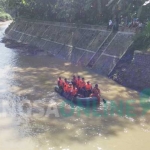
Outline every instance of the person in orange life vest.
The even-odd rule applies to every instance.
[[[71,96],[72,88],[73,90],[72,83],[70,82],[67,87],[66,90],[66,92],[65,93],[67,98],[70,98]]]
[[[86,90],[86,97],[89,97],[92,92],[92,86],[89,81],[88,81],[85,86]]]
[[[78,88],[79,88],[81,80],[79,75],[76,82],[77,89]]]
[[[64,92],[67,92],[68,84],[68,82],[66,78],[64,79],[63,88]]]
[[[83,77],[79,84],[79,87],[80,89],[85,88],[86,83],[85,82],[84,78]]]
[[[77,81],[77,79],[75,75],[73,75],[72,83],[74,87],[75,85],[76,87]]]
[[[91,93],[90,97],[97,97],[99,104],[100,102],[100,89],[98,88],[98,84],[96,84],[92,91],[92,95]]]
[[[77,95],[78,90],[74,85],[71,92],[71,96],[73,97],[76,97]]]
[[[59,77],[57,82],[59,89],[60,94],[63,95],[64,91],[63,86],[64,83],[62,79],[60,78],[62,77]]]
[[[70,93],[71,93],[72,89],[72,83],[70,82],[67,87],[67,92]]]
[[[84,78],[82,78],[81,82],[79,84],[79,90],[81,94],[85,97],[85,93],[86,95],[85,91],[86,92],[85,86],[86,84]]]

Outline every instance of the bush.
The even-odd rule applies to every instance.
[[[150,46],[150,22],[148,22],[145,28],[142,32],[136,34],[134,38],[134,41],[133,48],[137,50],[145,50],[146,51]]]
[[[0,12],[0,21],[4,21],[11,20],[12,19],[10,15],[9,14],[4,12]]]

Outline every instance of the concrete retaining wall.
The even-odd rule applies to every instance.
[[[133,33],[125,32],[118,32],[109,44],[107,48],[103,52],[100,56],[98,60],[94,66],[94,69],[99,73],[101,73],[105,75],[109,75],[111,73],[118,62],[123,56],[128,49],[132,43],[132,39],[134,34]]]
[[[29,44],[33,46],[36,46],[47,51],[47,52],[52,54],[56,56],[72,62],[76,64],[87,65],[90,59],[97,53],[100,48],[101,44],[108,38],[111,32],[104,29],[104,27],[87,25],[78,26],[74,24],[70,24],[50,22],[35,22],[24,20],[19,20],[12,23],[8,29],[6,30],[6,34],[8,38],[21,42],[25,44]],[[99,53],[98,60],[93,68],[93,70],[99,73],[103,73],[107,75],[111,72],[123,55],[127,50],[132,41],[132,37],[135,33],[123,32],[118,32],[109,43],[106,43],[107,47],[104,50],[104,52]]]
[[[130,87],[134,88],[138,90],[143,90],[145,88],[150,88],[150,53],[143,53],[139,51],[136,51],[135,50],[133,59],[130,64],[122,64],[122,67],[121,67],[115,71],[114,76],[113,74],[114,80],[115,80],[124,85]]]

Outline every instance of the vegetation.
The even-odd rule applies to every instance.
[[[8,7],[14,10],[15,8],[15,12],[16,16],[24,17],[32,19],[41,19],[55,21],[76,22],[95,24],[99,24],[108,22],[108,20],[113,18],[114,17],[120,17],[121,15],[130,19],[134,17],[138,17],[144,21],[145,19],[150,18],[150,14],[146,12],[150,12],[150,8],[149,6],[147,7],[148,4],[145,6],[142,5],[147,1],[145,0],[6,0],[7,2]],[[143,17],[144,14],[144,19]]]
[[[120,17],[127,18],[127,22],[129,22],[135,18],[139,18],[139,21],[143,23],[146,27],[145,30],[140,33],[137,34],[135,38],[134,47],[136,49],[146,49],[150,47],[150,22],[147,24],[148,21],[150,21],[150,0],[5,0],[1,0],[3,7],[12,10],[12,14],[16,17],[21,17],[31,19],[43,20],[48,21],[56,21],[63,22],[76,23],[99,24],[104,24],[108,23],[108,20],[112,19],[116,21],[117,24],[121,21]]]
[[[6,14],[6,9],[7,5],[6,4],[6,0],[0,0],[0,21],[4,21],[12,19],[11,18],[11,17],[7,12]]]
[[[0,21],[4,21],[11,20],[12,19],[10,15],[9,14],[4,12],[5,11],[1,11],[0,14]]]
[[[134,41],[133,49],[134,48],[136,50],[143,50],[148,51],[146,50],[150,48],[150,23],[149,21],[143,31],[138,33],[139,34],[136,34]]]

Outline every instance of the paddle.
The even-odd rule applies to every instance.
[[[103,102],[106,103],[106,101],[107,100],[103,99]]]

